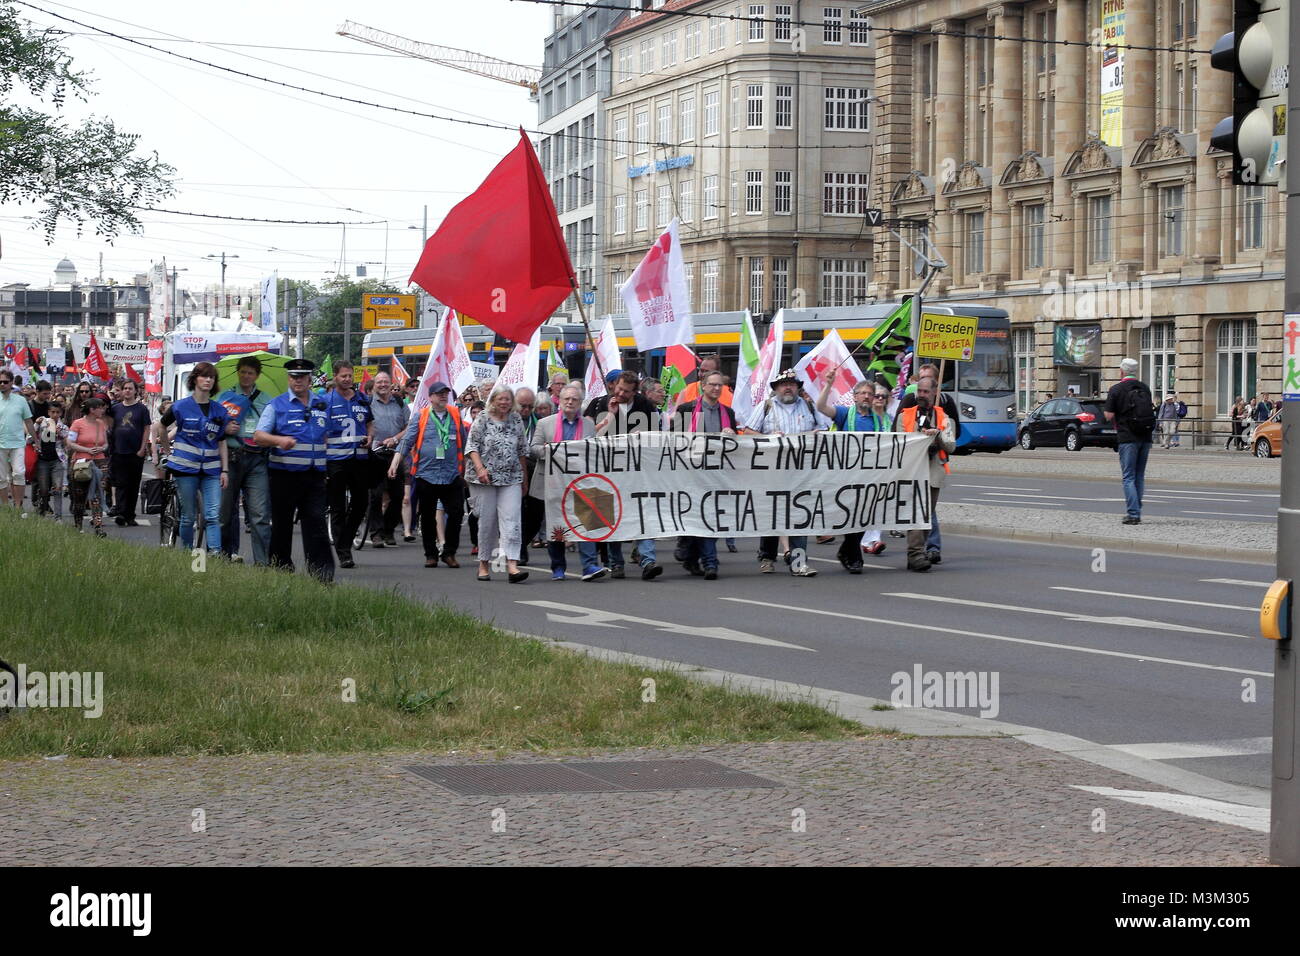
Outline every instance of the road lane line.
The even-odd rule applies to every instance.
[[[582,625],[623,629],[626,625],[613,622],[621,621],[639,624],[659,630],[689,636],[695,636],[813,652],[814,649],[759,636],[723,627],[707,627],[677,624],[670,622],[631,616],[614,611],[609,611],[547,601],[516,601],[517,604],[548,609],[547,617],[549,621],[566,625]],[[571,617],[549,612],[551,610],[564,612]]]
[[[1223,490],[1215,491],[1196,491],[1176,489],[1165,490],[1161,489],[1152,489],[1148,487],[1144,491],[1162,495],[1195,496],[1206,496],[1213,497],[1227,494],[1235,497],[1252,498],[1279,498],[1281,493],[1256,493],[1241,491],[1227,491]]]
[[[1249,517],[1261,519],[1270,519],[1274,516],[1267,514],[1245,513],[1210,511],[1201,511],[1184,509],[1181,513],[1190,514],[1224,516],[1228,516]]]
[[[896,597],[909,599],[1051,616],[1083,623],[1095,623],[1129,627],[1138,627],[1217,636],[1224,636],[1255,640],[1257,636],[1208,629],[1124,616],[1102,616],[1015,605],[1008,605],[953,597],[905,592],[882,592],[881,596]]]
[[[1115,502],[1124,501],[1124,498],[1092,498],[1068,495],[1038,495],[1002,492],[989,492],[985,497],[1004,497],[1063,500],[1081,503],[1090,503]]]
[[[953,487],[959,487],[998,490],[1024,492],[1037,492],[1043,490],[1038,488],[1027,488],[1012,486],[1002,486],[954,483]]]
[[[960,501],[967,503],[973,503],[987,506],[991,505],[1006,506],[1045,507],[1065,507],[1065,505],[1059,502],[1051,502],[1043,501],[1039,502],[997,501],[989,501],[984,499],[968,498],[961,498]]]
[[[1200,579],[1200,583],[1211,583],[1228,584],[1241,586],[1267,588],[1271,586],[1271,582],[1267,582],[1253,581],[1241,579],[1219,578],[1213,578],[1211,579]]]
[[[1116,651],[1006,636],[911,622],[897,619],[876,618],[860,615],[732,597],[721,597],[719,600],[824,616],[828,616],[871,623],[986,639],[1003,642],[1127,659],[1147,663],[1160,663],[1192,668],[1272,678],[1272,673],[1196,662],[1156,657]]]
[[[1208,602],[1144,595],[1062,586],[1052,586],[1051,590],[1057,590],[1149,601],[1154,601],[1244,611],[1259,613],[1259,608],[1255,606],[1241,606]]]
[[[1228,740],[1201,742],[1173,742],[1118,745],[1108,745],[1114,750],[1146,759],[1163,760],[1245,756],[1271,753],[1273,748],[1272,737],[1257,737]]]
[[[1265,833],[1270,830],[1270,811],[1266,808],[1252,807],[1177,793],[1120,790],[1107,787],[1072,785],[1076,789],[1142,806],[1160,809],[1184,815],[1236,826]]]

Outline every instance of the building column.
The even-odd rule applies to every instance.
[[[1155,115],[1155,54],[1150,50],[1135,50],[1132,45],[1151,47],[1155,41],[1156,8],[1154,0],[1126,0],[1125,36],[1129,47],[1124,50],[1124,87],[1121,183],[1118,213],[1118,264],[1130,263],[1133,268],[1143,268],[1144,244],[1148,241],[1143,231],[1127,225],[1139,222],[1143,204],[1140,170],[1131,165],[1140,145],[1153,134]]]
[[[886,33],[873,35],[875,46],[874,92],[878,100],[872,105],[875,125],[874,160],[872,187],[876,207],[887,210],[890,216],[898,214],[889,201],[892,192],[917,164],[913,157],[917,142],[912,130],[921,128],[920,118],[914,115],[915,100],[913,92],[916,79],[913,71],[914,53],[912,37]],[[881,240],[873,243],[873,272],[871,289],[883,299],[892,298],[896,290],[908,284],[900,281],[900,263],[908,256],[894,237],[883,231],[877,233]],[[801,270],[800,276],[809,275]]]
[[[954,35],[962,32],[962,25],[954,21],[940,21],[933,25],[933,32],[939,35],[938,48],[938,82],[935,98],[935,168],[930,172],[934,177],[936,212],[940,209],[945,186],[962,163],[965,102],[965,63],[963,38]],[[937,292],[952,286],[952,267],[961,241],[954,234],[955,218],[949,211],[939,212],[937,244],[940,254],[951,267],[936,280]]]
[[[1055,125],[1052,145],[1055,174],[1052,203],[1052,214],[1062,217],[1049,226],[1051,238],[1050,263],[1052,269],[1062,273],[1073,272],[1077,263],[1076,241],[1081,237],[1078,202],[1072,200],[1070,184],[1063,178],[1062,173],[1071,154],[1082,145],[1088,126],[1085,120],[1084,85],[1087,57],[1087,46],[1073,43],[1056,47],[1056,76],[1068,79],[1062,86],[1064,96],[1055,101]],[[1088,36],[1085,28],[1086,0],[1058,0],[1056,36],[1063,39]]]
[[[1195,189],[1204,191],[1196,200],[1197,216],[1193,232],[1192,254],[1195,261],[1211,265],[1225,260],[1221,248],[1224,221],[1221,216],[1221,192],[1225,187],[1230,198],[1233,192],[1230,178],[1225,183],[1218,173],[1218,157],[1209,154],[1207,149],[1200,147],[1196,161]],[[1197,68],[1197,114],[1195,121],[1199,143],[1208,144],[1209,135],[1216,123],[1232,112],[1232,80],[1226,73],[1211,69],[1208,57],[1198,55],[1195,61]],[[1209,50],[1220,37],[1232,29],[1233,13],[1231,3],[1200,3],[1197,8],[1199,30],[1196,45]]]
[[[988,14],[995,36],[1008,38],[996,40],[993,65],[994,107],[991,119],[993,140],[991,161],[992,193],[992,209],[990,215],[989,278],[996,282],[1006,281],[1013,273],[1013,216],[1006,189],[998,184],[1008,165],[1022,152],[1025,45],[1021,42],[1023,13],[1019,7],[1004,4],[989,9]]]

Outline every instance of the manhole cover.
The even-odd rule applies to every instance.
[[[408,766],[408,771],[460,795],[486,795],[542,793],[622,792],[697,789],[768,788],[782,786],[778,782],[733,769],[706,759],[673,759],[668,760],[617,761],[572,763]]]

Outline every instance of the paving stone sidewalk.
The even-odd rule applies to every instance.
[[[1264,865],[1268,836],[1250,830],[1111,800],[1071,788],[1080,785],[1151,791],[1161,789],[1147,782],[1005,738],[885,739],[852,742],[747,744],[666,752],[644,750],[575,755],[511,755],[510,760],[703,758],[779,781],[780,788],[476,797],[458,796],[403,770],[409,764],[488,762],[494,755],[393,754],[12,761],[0,763],[0,865],[408,864],[665,865]],[[1106,810],[1106,832],[1092,831],[1097,807]],[[205,812],[206,832],[192,832],[195,809]],[[494,810],[504,810],[505,832],[493,832]],[[792,828],[798,808],[807,816],[804,833]]]

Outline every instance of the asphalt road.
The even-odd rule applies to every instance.
[[[534,552],[533,576],[521,585],[476,581],[474,561],[462,552],[460,569],[424,569],[419,543],[356,552],[357,569],[338,572],[338,580],[400,589],[423,601],[444,601],[509,629],[707,667],[890,700],[897,673],[979,671],[998,680],[997,720],[1068,734],[1171,763],[1220,780],[1262,788],[1269,787],[1273,649],[1257,633],[1257,608],[1271,569],[1253,564],[1108,552],[1101,571],[1091,550],[947,535],[942,565],[927,575],[907,572],[902,539],[889,538],[886,554],[868,559],[864,576],[847,576],[833,559],[834,545],[812,547],[810,557],[820,574],[810,579],[758,574],[753,541],[740,540],[738,555],[722,551],[722,578],[712,583],[691,577],[670,561],[659,581],[551,581],[544,556]],[[153,546],[157,528],[114,529],[109,534]],[[1049,490],[1051,481],[989,481]],[[670,560],[673,542],[663,540],[659,554]]]
[[[1030,475],[1017,477],[956,473],[945,487],[944,499],[962,503],[1124,514],[1123,486],[1119,478],[1117,464],[1115,478],[1102,480],[1068,479]],[[1257,485],[1206,488],[1201,490],[1149,480],[1146,484],[1143,503],[1143,514],[1211,520],[1275,522],[1280,495]]]

